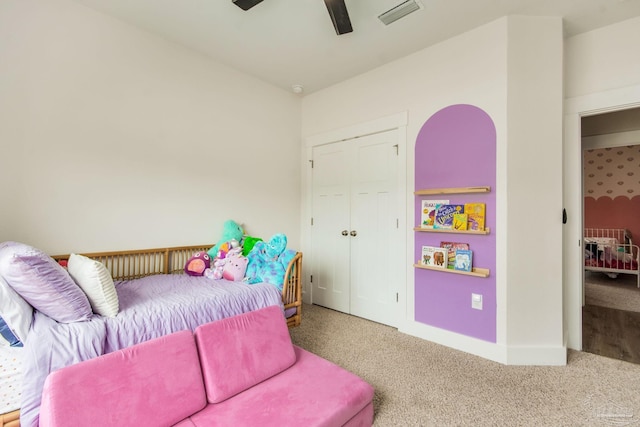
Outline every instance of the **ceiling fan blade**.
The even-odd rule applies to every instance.
[[[232,0],[233,3],[242,9],[246,11],[248,10],[262,1],[263,0]]]
[[[327,8],[333,24],[337,35],[339,35],[352,32],[353,30],[346,6],[344,0],[324,0],[325,4]]]

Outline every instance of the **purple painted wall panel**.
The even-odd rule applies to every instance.
[[[473,252],[473,266],[490,269],[490,277],[484,278],[415,268],[415,320],[432,326],[492,342],[496,342],[496,235],[499,231],[496,222],[496,131],[492,120],[483,110],[471,105],[460,104],[447,107],[439,111],[429,118],[418,134],[415,149],[415,190],[437,188],[491,186],[491,193],[453,194],[415,197],[415,226],[420,224],[421,199],[449,199],[451,203],[485,202],[486,206],[486,227],[491,229],[490,235],[415,232],[414,260],[420,260],[422,245],[439,246],[441,241],[468,242]],[[483,294],[483,310],[471,309],[471,293]]]

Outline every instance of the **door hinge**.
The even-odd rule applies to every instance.
[[[397,217],[396,222],[396,227],[398,230],[399,226],[399,220]]]
[[[395,147],[396,151],[396,155],[399,155],[399,146],[400,145],[396,144],[392,147]]]
[[[314,276],[310,275],[310,283],[313,283],[313,277]]]
[[[314,160],[309,160],[309,161],[311,164],[311,168],[314,168]]]
[[[396,293],[396,302],[399,302],[399,295],[400,294]]]
[[[310,223],[311,223],[311,226],[315,225],[314,224],[314,220],[312,216]]]

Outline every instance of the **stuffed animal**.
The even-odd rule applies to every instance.
[[[241,254],[243,248],[239,247],[230,249],[224,258],[215,258],[212,269],[212,273],[209,277],[218,280],[223,278],[224,269],[227,263],[228,262]]]
[[[240,244],[242,240],[244,232],[241,226],[232,220],[226,220],[223,225],[223,232],[221,237],[218,241],[218,243],[209,250],[208,253],[211,259],[214,259],[218,254],[223,244],[230,241],[235,240]]]
[[[244,236],[243,243],[243,251],[242,255],[246,257],[250,253],[254,246],[256,242],[264,240],[258,237],[248,236]]]
[[[206,270],[210,268],[211,259],[207,252],[195,252],[187,261],[184,268],[185,273],[192,276],[203,276]]]
[[[219,248],[216,255],[213,259],[223,259],[234,249],[236,249],[240,247],[240,244],[238,240],[234,239],[231,240],[223,243],[219,245]],[[243,248],[240,248],[242,252]]]
[[[287,239],[284,234],[275,234],[268,242],[260,241],[256,242],[253,248],[247,257],[249,261],[245,275],[245,280],[250,284],[265,282],[275,285],[278,289],[282,289],[287,266],[291,260],[295,255],[295,251],[286,249]]]
[[[231,281],[241,281],[244,279],[247,266],[248,262],[248,259],[239,253],[229,255],[225,260],[225,263],[223,269],[222,278]]]

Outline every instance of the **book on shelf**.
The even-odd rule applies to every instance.
[[[430,229],[434,228],[435,214],[438,206],[445,204],[449,204],[449,200],[422,200],[421,213],[421,227]]]
[[[454,269],[460,271],[472,272],[473,258],[473,252],[468,249],[457,249],[455,255]]]
[[[428,246],[423,246],[422,249],[421,264],[427,266],[446,269],[447,268],[448,258],[448,250],[444,248]]]
[[[454,269],[456,251],[459,249],[467,250],[470,248],[468,243],[461,242],[441,241],[440,247],[444,248],[448,250],[448,258],[447,269]]]
[[[454,214],[459,214],[464,213],[464,205],[460,204],[442,204],[436,209],[435,216],[434,229],[453,229],[453,218]]]
[[[468,218],[468,229],[471,230],[483,231],[485,228],[485,217],[486,207],[485,203],[466,203],[464,206],[464,213],[466,213]]]
[[[453,215],[453,224],[452,229],[457,230],[467,230],[468,228],[468,215],[465,213],[457,213]]]

